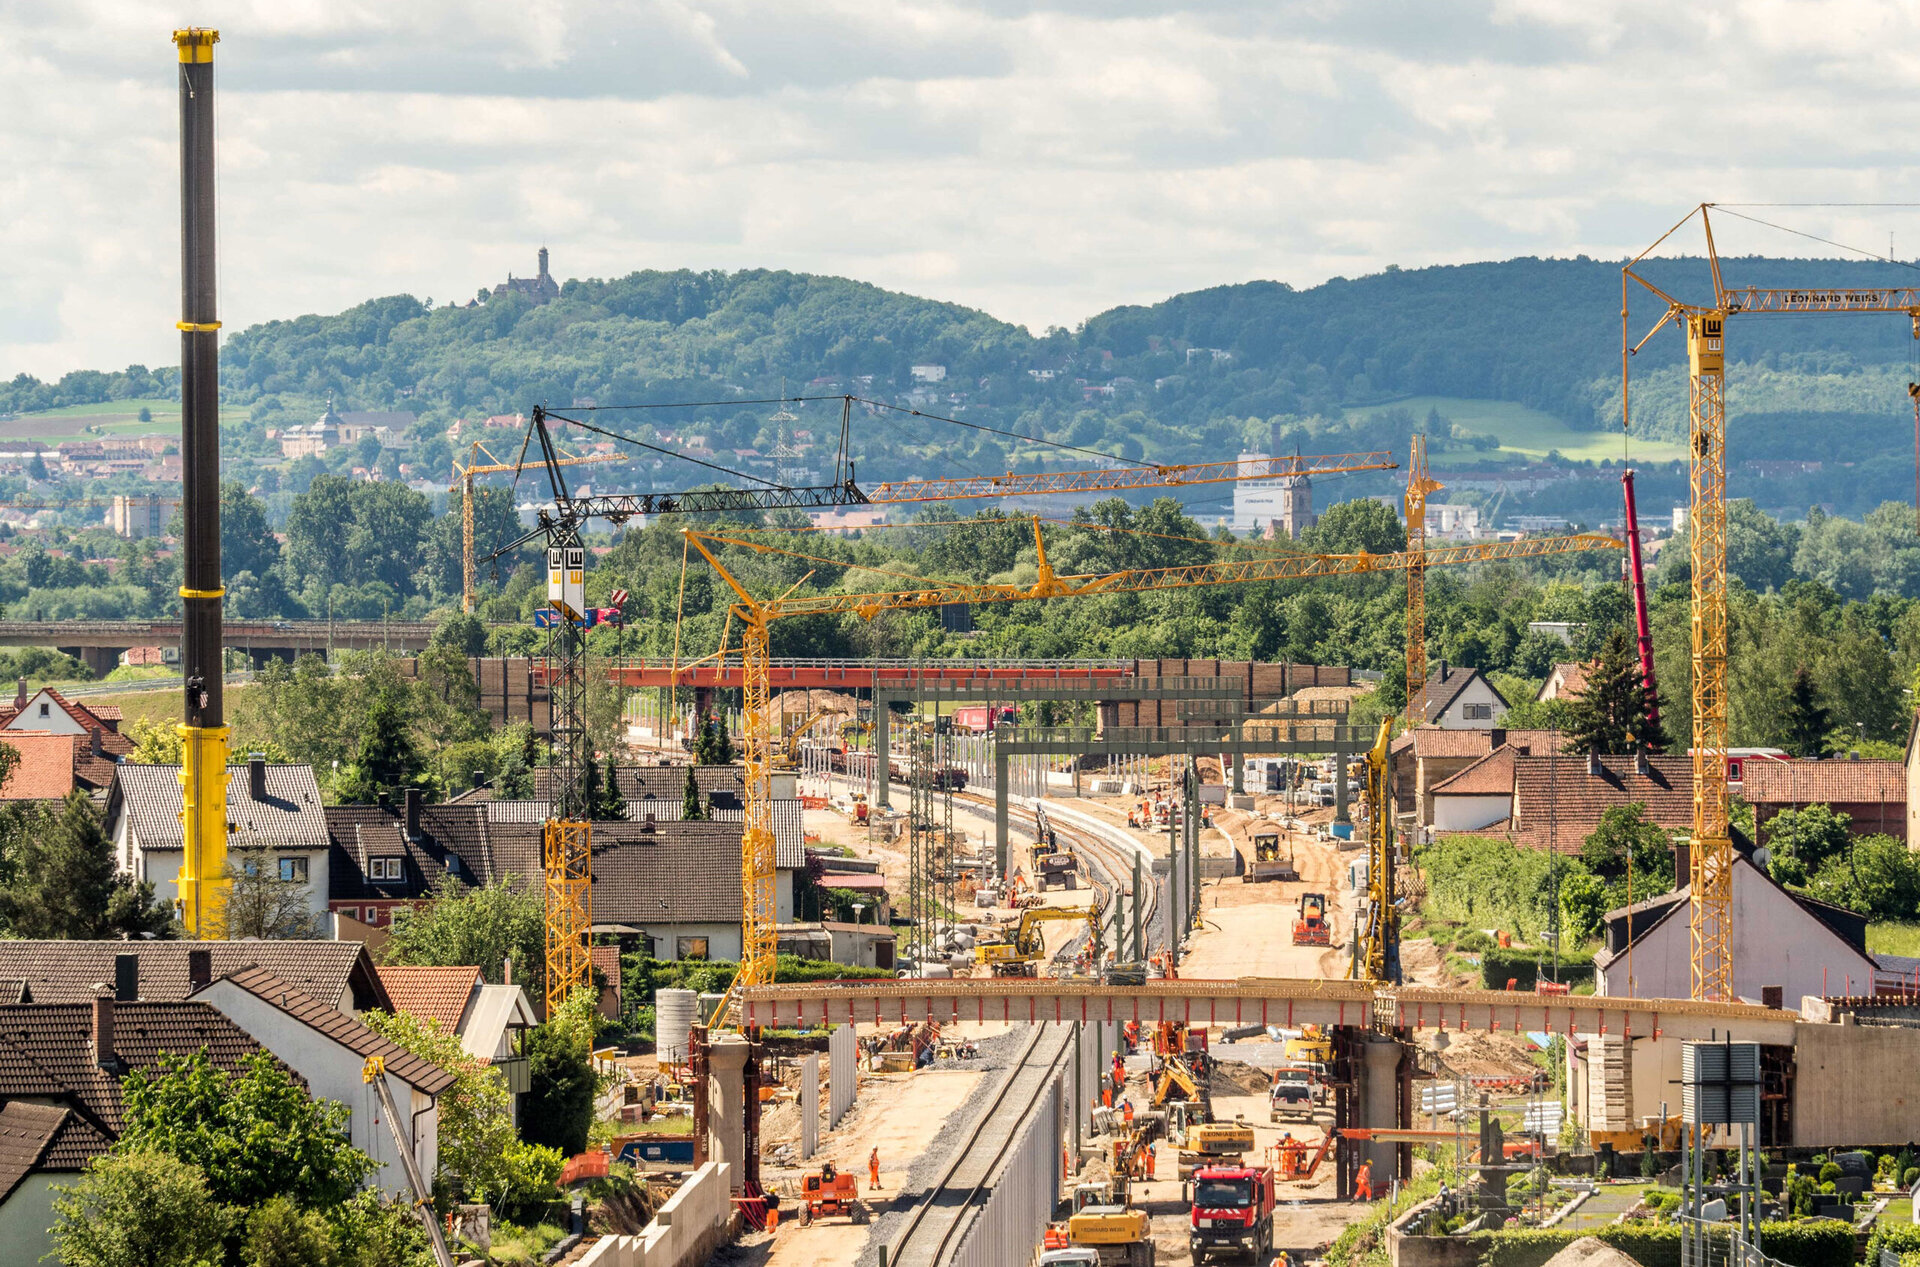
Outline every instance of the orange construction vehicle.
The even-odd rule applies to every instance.
[[[1326,916],[1326,899],[1324,894],[1308,892],[1300,895],[1298,916],[1294,924],[1292,939],[1295,946],[1330,946],[1330,929]]]
[[[801,1219],[803,1226],[818,1218],[846,1215],[855,1226],[869,1223],[869,1212],[858,1196],[857,1176],[838,1172],[832,1163],[825,1163],[819,1171],[803,1175]]]

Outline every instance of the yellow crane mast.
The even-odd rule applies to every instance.
[[[463,570],[463,591],[462,612],[473,613],[476,605],[477,581],[474,548],[475,523],[474,516],[474,476],[520,470],[522,462],[503,463],[476,440],[471,447],[468,463],[464,466],[456,460],[452,468],[455,485],[462,492]],[[557,456],[553,464],[557,466],[581,465],[621,461],[622,457],[616,454]],[[480,464],[477,459],[483,453],[492,461]]]
[[[1425,436],[1417,433],[1411,439],[1408,479],[1404,502],[1408,564],[1407,575],[1406,681],[1405,692],[1408,703],[1408,725],[1418,721],[1412,715],[1412,702],[1426,682],[1426,662],[1424,608],[1424,576],[1426,565],[1425,509],[1428,495],[1444,487],[1428,475]]]
[[[1630,358],[1669,322],[1685,329],[1689,373],[1692,716],[1691,748],[1694,779],[1693,836],[1689,854],[1691,993],[1694,999],[1728,1001],[1735,998],[1732,955],[1732,847],[1728,824],[1728,654],[1725,423],[1725,322],[1733,315],[1888,314],[1907,315],[1913,336],[1920,339],[1920,287],[1728,287],[1715,248],[1709,212],[1714,204],[1702,203],[1622,268],[1622,429],[1629,424],[1628,382]],[[1635,267],[1697,215],[1702,225],[1713,296],[1705,304],[1684,302],[1639,275]],[[1637,344],[1631,343],[1628,306],[1631,281],[1666,303],[1666,311]]]
[[[729,546],[825,563],[760,539],[686,528],[682,533],[737,597],[729,612],[742,626],[745,804],[742,847],[743,947],[739,972],[721,1008],[722,1014],[740,989],[773,982],[775,938],[773,892],[775,881],[770,766],[775,741],[770,699],[769,625],[775,620],[806,615],[856,614],[868,620],[885,611],[924,609],[957,604],[1000,603],[1101,594],[1139,593],[1195,586],[1288,580],[1406,570],[1407,554],[1277,555],[1101,574],[1056,575],[1049,562],[1039,518],[1033,520],[1039,576],[1033,584],[932,582],[921,588],[887,592],[788,594],[772,600],[758,599],[723,564],[712,547]],[[1624,543],[1602,534],[1446,546],[1426,553],[1428,567],[1547,556],[1596,549],[1622,549]]]

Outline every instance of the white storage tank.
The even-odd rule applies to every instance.
[[[656,1048],[660,1063],[678,1063],[686,1060],[690,1029],[695,1020],[696,1002],[695,992],[684,989],[661,989],[656,992]]]

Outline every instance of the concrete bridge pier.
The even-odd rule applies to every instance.
[[[83,662],[96,680],[104,677],[118,667],[120,657],[129,647],[81,645],[56,649]]]

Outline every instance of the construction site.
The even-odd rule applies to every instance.
[[[1403,451],[1281,452],[1199,463],[1086,462],[1078,444],[1053,443],[1048,469],[861,483],[853,462],[862,422],[889,410],[921,428],[996,428],[835,390],[809,397],[840,429],[824,472],[797,466],[795,396],[637,405],[528,399],[512,433],[454,450],[459,604],[472,647],[411,627],[382,630],[387,692],[466,674],[479,731],[523,728],[525,744],[472,778],[364,784],[235,746],[228,687],[262,697],[292,679],[251,675],[310,631],[261,620],[259,654],[226,618],[215,218],[212,30],[179,31],[182,223],[179,657],[167,761],[134,760],[112,717],[21,682],[6,728],[38,711],[63,761],[100,761],[103,842],[175,923],[84,959],[32,939],[36,966],[0,969],[9,1009],[54,1005],[55,984],[108,975],[66,1021],[77,1079],[114,1075],[102,1121],[121,1122],[113,1009],[171,1006],[219,1009],[181,1024],[236,1070],[254,1042],[343,1112],[381,1190],[440,1267],[488,1261],[506,1192],[452,1199],[441,1136],[454,1078],[496,1073],[516,1129],[538,1108],[526,1034],[583,1017],[585,1123],[528,1207],[568,1232],[540,1261],[606,1267],[1150,1267],[1157,1263],[1537,1267],[1591,1235],[1643,1267],[1823,1267],[1916,1249],[1881,1226],[1920,1223],[1920,962],[1870,947],[1867,915],[1806,875],[1785,883],[1767,813],[1895,802],[1761,790],[1783,752],[1734,746],[1727,453],[1729,348],[1768,317],[1898,320],[1920,341],[1920,288],[1754,287],[1724,275],[1707,203],[1658,238],[1699,231],[1706,269],[1685,292],[1649,281],[1644,252],[1621,268],[1620,430],[1635,428],[1633,358],[1656,340],[1683,342],[1687,407],[1686,680],[1659,680],[1635,470],[1621,463],[1619,532],[1530,530],[1460,541],[1435,530],[1446,478],[1417,432]],[[1389,668],[1271,656],[1157,657],[999,656],[974,622],[1010,610],[1044,623],[1084,602],[1224,590],[1263,601],[1371,579],[1393,590]],[[1442,586],[1584,564],[1619,600],[1625,704],[1603,700],[1601,655],[1574,656],[1582,621],[1532,622],[1556,650],[1537,700],[1508,699],[1486,671],[1443,659],[1428,594]],[[766,413],[774,478],[710,449],[683,490],[581,490],[582,468],[671,453],[637,422],[683,406]],[[539,967],[460,946],[454,963],[390,960],[436,903],[537,892]],[[13,1122],[44,1107],[31,1079],[0,1095],[8,1138],[37,1140],[0,1197],[0,1247],[43,1245],[64,1125]],[[1180,535],[1086,509],[1208,486],[1255,489],[1281,509],[1264,536]],[[297,959],[229,920],[264,840],[314,933]],[[1392,547],[1324,552],[1311,535],[1313,494],[1386,520]],[[407,1003],[448,1030],[442,1068],[357,1019]],[[476,488],[506,475],[534,501],[498,549],[476,524]],[[636,580],[601,567],[624,543],[670,531],[680,558]],[[544,561],[527,622],[496,621],[523,553]],[[103,621],[45,633],[109,663],[129,635]],[[847,529],[805,515],[886,507],[902,518]],[[502,296],[558,297],[542,247],[538,279],[509,279]],[[914,533],[926,575],[879,550],[891,530]],[[1395,506],[1339,490],[1359,475],[1393,480]],[[122,1048],[172,1030],[123,1009]],[[1907,756],[1870,759],[1902,796],[1917,763]],[[625,636],[643,601],[669,649]],[[1480,847],[1523,860],[1500,873],[1459,862]],[[362,739],[349,766],[399,764]],[[867,631],[871,655],[843,655],[845,628]],[[1532,888],[1530,923],[1498,888]],[[339,1065],[300,1062],[330,1042]]]

